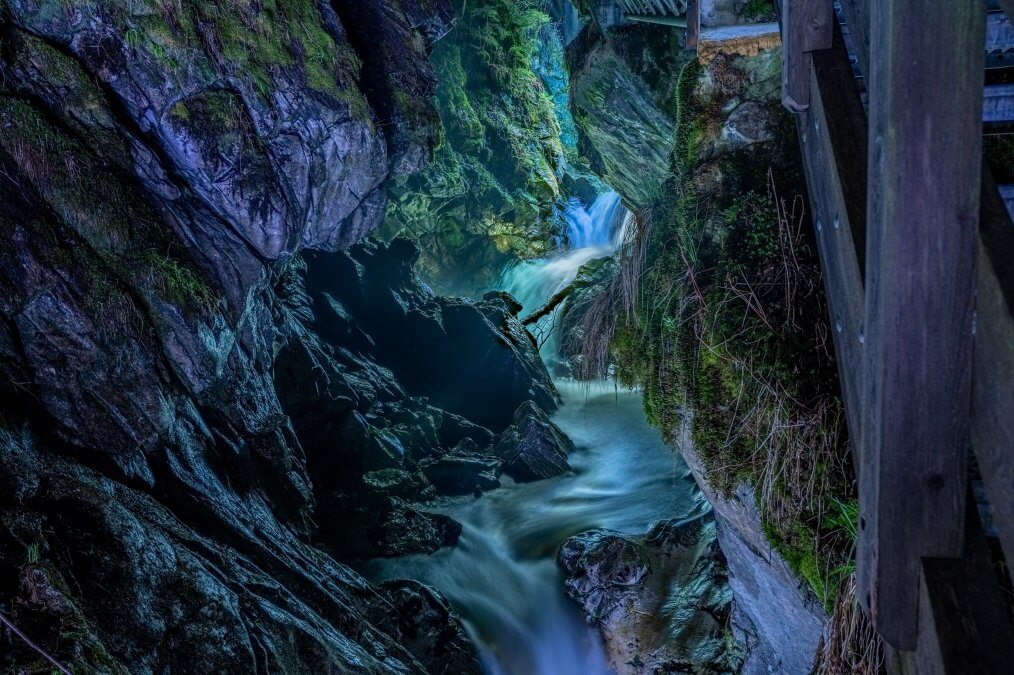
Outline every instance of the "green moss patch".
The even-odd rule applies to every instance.
[[[482,3],[466,3],[453,31],[435,45],[432,60],[439,82],[436,99],[443,126],[443,139],[431,164],[419,174],[405,179],[395,188],[385,226],[386,236],[406,235],[419,242],[423,251],[422,271],[431,281],[446,282],[464,273],[489,282],[510,258],[538,256],[551,248],[561,196],[560,176],[566,157],[556,103],[535,69],[545,56],[540,37],[550,24],[537,0],[492,0]]]
[[[771,107],[781,126],[774,141],[709,157],[701,156],[701,148],[719,135],[729,100],[742,88],[745,76],[733,61],[713,64],[706,76],[695,61],[684,67],[676,89],[677,129],[667,178],[659,197],[639,214],[648,242],[636,313],[619,322],[612,345],[619,381],[643,388],[646,414],[671,444],[679,443],[687,426],[712,488],[726,494],[745,482],[754,486],[768,540],[830,610],[840,584],[849,574],[854,541],[840,505],[854,503],[855,486],[817,253],[803,205],[804,188],[791,120]]]

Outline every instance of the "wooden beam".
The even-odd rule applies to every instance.
[[[687,14],[687,26],[685,47],[690,48],[696,48],[698,45],[700,29],[700,13],[699,15],[700,0],[689,0]]]
[[[982,6],[975,2],[923,2],[919,0],[880,0],[870,5],[870,72],[869,191],[865,314],[867,354],[864,382],[859,570],[860,596],[881,636],[896,648],[911,651],[917,645],[919,588],[922,557],[956,558],[962,553],[970,410],[976,239],[979,214],[984,23]]]
[[[685,28],[687,25],[687,20],[685,16],[677,17],[661,14],[627,14],[626,18],[631,21],[676,27],[681,27]]]
[[[809,111],[796,117],[817,243],[819,249],[843,398],[851,438],[860,439],[863,354],[864,289],[863,262],[865,253],[867,144],[867,119],[840,28],[835,23],[832,49],[812,54]],[[853,442],[853,463],[857,473],[861,472],[857,442]]]
[[[970,499],[966,512],[966,543],[962,559],[924,559],[920,595],[919,641],[914,660],[916,673],[1006,675],[1014,662],[1014,633],[1006,609],[1002,590],[998,584],[973,500]]]
[[[782,51],[783,64],[782,71],[782,102],[785,108],[796,114],[806,111],[809,105],[809,80],[811,60],[810,52],[829,49],[832,44],[832,4],[830,0],[780,0],[780,21],[783,46]]]
[[[869,73],[870,10],[867,0],[840,0],[843,14],[855,46],[860,69],[864,75]]]
[[[865,76],[869,74],[870,15],[872,0],[840,0],[844,17],[854,42],[860,69]],[[987,54],[997,54],[1003,52],[1014,36],[1013,15],[1014,9],[1007,9],[1005,17],[1003,13],[992,12],[985,15],[987,30],[984,40],[984,49]],[[1003,61],[994,63],[996,67],[1005,66],[1009,63],[1009,57]],[[1014,0],[1003,0],[1009,5],[1014,4]]]
[[[828,49],[832,46],[832,31],[833,9],[831,0],[782,0],[781,20],[784,28],[782,41],[793,48],[806,52]]]
[[[794,48],[788,42],[788,34],[791,30],[790,26],[783,21],[782,26],[782,75],[781,98],[782,104],[790,113],[797,114],[805,112],[809,106],[809,76],[811,65],[811,54],[798,48],[798,42]]]
[[[978,248],[978,263],[977,314],[974,357],[972,434],[973,445],[998,535],[1008,561],[1014,561],[1014,385],[1014,305],[1014,228],[987,167],[983,173],[983,191],[980,220],[980,242]]]

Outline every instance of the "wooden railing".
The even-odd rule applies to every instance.
[[[985,53],[990,50],[982,1],[843,0],[841,4],[862,79],[858,79],[830,0],[782,0],[783,104],[795,114],[822,263],[850,433],[855,442],[860,502],[860,540],[857,558],[860,604],[890,649],[892,668],[903,672],[1014,673],[1014,637],[1002,591],[968,485],[970,452],[980,476],[1005,559],[1014,554],[1014,227],[982,158]],[[861,96],[866,86],[869,113]],[[1014,0],[1001,0],[1008,12]]]

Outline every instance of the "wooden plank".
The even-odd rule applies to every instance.
[[[1010,256],[1014,248],[1014,230],[987,168],[984,173],[980,221],[980,241],[978,248],[977,316],[974,353],[972,439],[997,532],[1007,560],[1014,561],[1014,385],[1014,299],[1014,259]]]
[[[781,20],[783,27],[783,43],[791,48],[806,52],[829,49],[832,44],[832,25],[833,13],[831,0],[782,0],[781,9]]]
[[[782,49],[782,75],[781,98],[783,106],[791,113],[798,114],[806,111],[809,105],[811,57],[810,52],[803,50],[805,29],[802,24],[802,15],[797,10],[795,23],[791,22],[791,5],[800,0],[781,0],[779,17],[781,29]]]
[[[962,551],[970,409],[976,238],[980,196],[982,83],[984,30],[982,5],[972,2],[925,3],[918,0],[881,0],[871,5],[869,179],[865,320],[867,345],[860,486],[861,526],[858,565],[860,595],[880,635],[897,649],[914,650],[917,642],[921,557],[958,558]]]
[[[1014,122],[1014,84],[999,84],[985,87],[983,99],[982,121],[986,123],[998,124]]]
[[[825,124],[828,136],[833,146],[840,190],[843,195],[849,228],[861,277],[865,275],[867,200],[868,142],[867,115],[862,101],[860,84],[855,78],[840,26],[834,26],[834,43],[832,49],[813,54],[813,69],[826,115]]]
[[[919,639],[914,661],[916,673],[1006,675],[1014,662],[1014,633],[1006,609],[1002,590],[997,582],[974,503],[968,501],[965,530],[968,534],[963,557],[959,559],[924,559],[920,595]]]
[[[866,221],[867,121],[840,28],[835,24],[832,49],[812,54],[810,108],[806,113],[797,117],[797,122],[817,243],[820,255],[843,398],[851,437],[860,439],[864,295],[862,269]],[[853,442],[853,462],[857,472],[861,471],[858,454],[858,443]]]
[[[687,15],[686,48],[697,48],[700,29],[700,0],[689,0]]]
[[[867,0],[840,0],[842,11],[850,31],[856,51],[860,69],[865,74],[869,73],[870,14],[869,6]]]
[[[810,52],[828,49],[832,46],[832,5],[830,0],[780,0],[780,21],[783,46],[782,51],[783,64],[782,71],[782,103],[792,114],[806,111],[809,105],[809,85],[811,61]]]
[[[840,0],[843,15],[853,38],[860,69],[865,74],[869,74],[870,0]],[[1011,23],[1014,19],[1013,10],[1005,7],[1006,15],[995,13],[985,14],[988,28],[984,41],[984,48],[987,53],[1003,52],[1005,44],[1009,44],[1014,30]],[[998,66],[1006,66],[1009,62],[1005,61],[994,64]],[[1009,5],[1014,4],[1014,0],[1003,0]]]

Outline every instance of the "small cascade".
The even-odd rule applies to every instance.
[[[581,267],[590,261],[612,255],[621,244],[631,215],[615,191],[599,195],[588,209],[577,199],[571,199],[564,214],[567,224],[567,246],[546,258],[521,262],[507,269],[501,278],[501,288],[512,294],[523,306],[522,317],[529,315],[543,307],[550,299],[574,281]],[[559,336],[556,327],[556,311],[533,326],[533,333],[538,337],[543,358],[551,368],[559,362]]]
[[[694,486],[684,478],[689,472],[645,421],[641,395],[600,383],[583,383],[562,379],[556,382],[565,403],[552,418],[579,448],[568,458],[574,473],[521,485],[503,476],[503,486],[479,498],[446,498],[432,506],[462,523],[463,529],[458,545],[429,555],[371,560],[361,570],[374,581],[402,578],[416,578],[441,590],[459,614],[478,649],[486,675],[608,675],[613,672],[599,633],[564,592],[564,580],[554,560],[561,543],[573,535],[600,527],[627,533],[643,533],[653,521],[670,514],[687,513],[696,500]],[[522,316],[529,315],[574,281],[582,264],[614,254],[620,245],[631,216],[615,192],[599,195],[589,207],[573,199],[566,209],[567,230],[564,247],[545,259],[522,262],[504,271],[501,285],[524,305]],[[551,314],[537,332],[544,336],[542,354],[550,366],[559,356]]]
[[[431,554],[367,561],[360,570],[375,581],[413,577],[440,590],[457,610],[479,651],[486,675],[608,675],[613,672],[597,629],[586,621],[577,605],[564,595],[564,580],[554,560],[559,547],[569,537],[598,527],[638,535],[660,518],[690,512],[697,500],[694,484],[684,478],[689,471],[644,419],[642,398],[637,392],[615,390],[611,385],[562,380],[557,383],[565,403],[553,418],[579,449],[568,458],[575,473],[519,485],[504,477],[504,486],[477,499],[469,497],[446,499],[435,508],[461,522],[464,528],[458,545]]]

